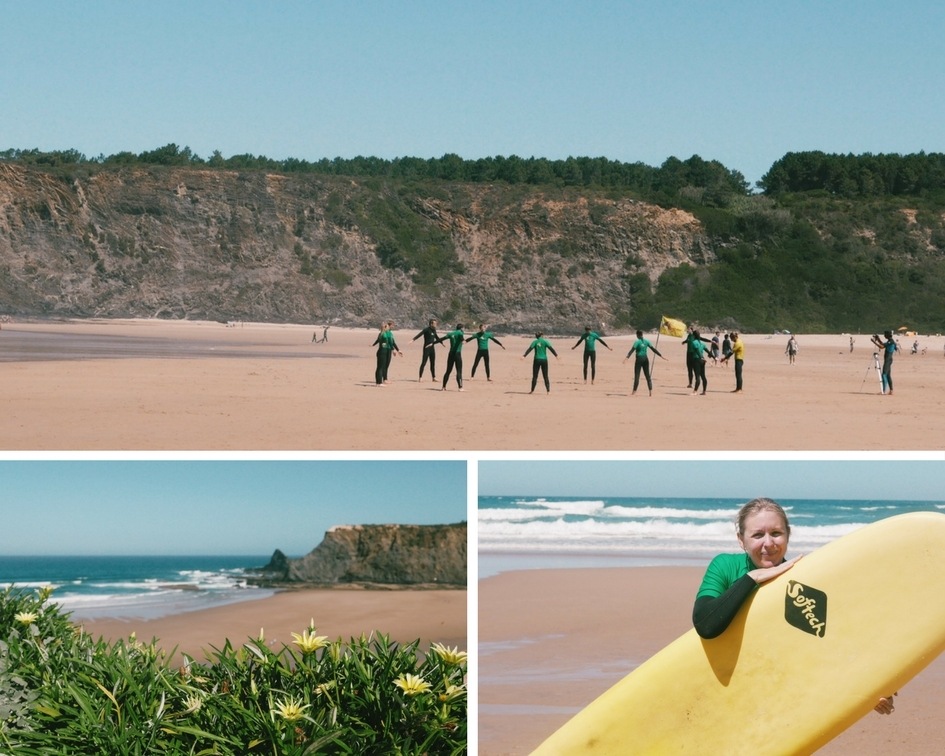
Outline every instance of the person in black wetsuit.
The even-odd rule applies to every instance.
[[[426,327],[411,340],[414,341],[423,337],[423,350],[419,373],[418,381],[422,380],[424,369],[428,361],[430,366],[430,374],[433,381],[436,382],[435,369],[435,347],[438,342],[438,335],[436,329],[437,323],[437,319],[431,319]]]
[[[375,382],[377,386],[382,386],[387,383],[388,377],[388,370],[393,352],[402,355],[397,346],[391,328],[393,322],[387,322],[382,325],[377,337],[372,345],[377,346],[376,357],[376,361]]]
[[[492,341],[498,345],[505,351],[505,348],[492,332],[486,330],[485,324],[480,324],[478,332],[465,339],[466,342],[477,340],[477,351],[471,371],[470,377],[474,378],[477,367],[481,360],[484,364],[487,380],[491,382],[490,364],[489,355],[489,342]]]
[[[596,343],[598,342],[611,351],[612,350],[598,333],[594,331],[588,326],[586,326],[583,333],[574,346],[572,346],[572,350],[577,348],[582,342],[584,343],[583,362],[583,374],[584,382],[587,383],[588,373],[588,366],[590,363],[591,373],[591,383],[594,383],[596,376]]]
[[[455,329],[445,335],[438,338],[436,343],[441,343],[448,340],[450,343],[447,360],[447,364],[442,383],[442,390],[446,390],[449,378],[455,366],[456,372],[456,382],[459,391],[463,391],[463,380],[462,373],[463,365],[461,349],[465,341],[465,336],[463,331],[464,325],[458,322]]]
[[[899,350],[898,344],[896,343],[890,330],[886,330],[884,334],[885,341],[880,340],[879,336],[875,334],[871,337],[871,342],[879,349],[883,351],[883,362],[881,376],[883,395],[892,395],[893,391],[893,385],[891,371],[895,352]]]
[[[653,386],[650,373],[648,351],[652,351],[661,358],[665,359],[661,354],[648,340],[644,338],[642,330],[636,330],[637,339],[632,345],[624,361],[625,363],[629,359],[631,355],[635,355],[634,376],[632,394],[636,393],[639,383],[641,371],[643,373],[651,396]]]
[[[790,529],[787,515],[778,503],[769,498],[756,498],[744,505],[739,511],[736,522],[736,535],[744,553],[719,554],[710,562],[696,596],[692,616],[693,624],[700,637],[710,640],[722,635],[732,622],[746,600],[759,586],[790,570],[801,557],[786,560]],[[874,710],[887,715],[894,710],[893,699],[892,695],[881,698]]]
[[[699,341],[709,345],[711,340],[701,337],[698,330],[690,325],[687,335],[681,343],[686,347],[686,360],[688,379],[687,388],[692,388],[695,379],[695,390],[698,390],[701,381],[704,377],[704,363],[700,366],[698,362],[705,347],[697,347],[694,342]]]
[[[546,390],[546,392],[550,392],[550,382],[548,370],[548,365],[547,352],[550,351],[558,360],[558,354],[548,340],[544,338],[542,331],[535,334],[535,339],[530,345],[522,357],[524,360],[530,352],[534,352],[531,388],[530,393],[534,393],[537,383],[539,372],[542,376]]]

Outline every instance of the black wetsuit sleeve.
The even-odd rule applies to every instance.
[[[729,625],[744,602],[757,586],[754,580],[748,575],[744,575],[732,584],[724,593],[717,597],[704,596],[697,598],[693,610],[693,624],[698,634],[703,638],[710,639],[718,637]]]

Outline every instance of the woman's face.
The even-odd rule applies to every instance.
[[[749,515],[745,520],[743,533],[739,537],[742,546],[751,559],[756,568],[763,568],[778,565],[784,560],[787,551],[788,541],[788,533],[784,522],[780,514],[773,510],[763,509]]]

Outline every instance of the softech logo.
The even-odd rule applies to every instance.
[[[794,627],[818,637],[824,637],[826,629],[827,613],[827,595],[823,592],[805,585],[797,581],[791,580],[787,586],[785,598],[785,620]]]

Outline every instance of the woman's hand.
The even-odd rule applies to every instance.
[[[802,555],[777,565],[766,568],[758,568],[747,573],[757,584],[761,584],[771,580],[793,567],[796,562],[802,558]]]
[[[895,693],[891,695],[880,699],[878,704],[874,708],[875,711],[881,714],[888,715],[893,713],[895,709],[893,697],[894,697]]]

